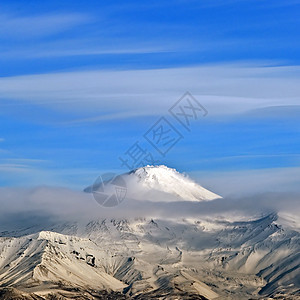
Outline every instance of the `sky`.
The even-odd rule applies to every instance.
[[[122,173],[151,161],[156,164],[165,164],[187,174],[221,195],[256,191],[260,192],[297,190],[300,182],[300,81],[300,0],[273,1],[256,0],[160,1],[3,1],[0,5],[0,187],[13,187],[60,186],[80,190],[89,185],[101,174],[108,171]],[[159,129],[162,122],[174,136],[164,148],[159,149],[151,144],[152,129]],[[185,120],[171,113],[173,107],[176,111],[187,98],[193,105],[189,107],[188,127],[184,125]],[[145,155],[138,161],[124,163],[135,148]]]

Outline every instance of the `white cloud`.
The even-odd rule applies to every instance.
[[[300,87],[298,83],[300,75],[300,66],[282,66],[278,67],[240,64],[232,65],[211,65],[188,68],[161,69],[155,70],[101,71],[89,71],[19,76],[0,79],[0,98],[9,99],[32,105],[42,105],[54,110],[66,113],[70,116],[74,115],[74,121],[96,121],[108,118],[122,118],[126,116],[157,114],[163,114],[187,89],[209,110],[209,115],[239,113],[254,109],[270,106],[289,105],[299,105]]]
[[[171,50],[167,48],[157,47],[140,47],[142,46],[130,47],[119,46],[116,48],[98,47],[93,46],[85,47],[84,46],[87,42],[84,40],[77,40],[76,43],[71,43],[71,46],[69,41],[64,41],[64,45],[58,45],[54,42],[46,44],[38,45],[33,46],[35,47],[22,47],[22,49],[16,49],[9,51],[4,51],[0,52],[1,56],[0,59],[11,59],[20,58],[24,59],[33,58],[46,58],[65,57],[70,56],[109,55],[136,54],[142,54],[157,53],[170,52]]]
[[[240,216],[247,217],[254,217],[263,214],[275,212],[297,216],[300,210],[299,203],[299,194],[287,193],[269,193],[250,196],[220,199],[206,202],[192,202],[188,201],[176,202],[162,202],[138,201],[127,199],[118,206],[111,208],[103,208],[93,199],[92,195],[63,188],[57,188],[39,187],[34,189],[12,188],[0,188],[1,205],[0,218],[0,225],[2,229],[19,225],[23,228],[30,226],[36,225],[36,219],[41,218],[39,225],[43,227],[43,222],[48,222],[52,219],[53,222],[61,221],[65,222],[72,221],[83,221],[104,218],[127,218],[140,217],[163,218],[174,218],[179,219],[188,218],[211,217],[211,216],[223,218]]]
[[[59,13],[61,14],[51,14],[39,15],[23,16],[12,14],[0,14],[0,21],[1,25],[0,30],[0,37],[11,38],[33,38],[40,37],[54,34],[71,28],[90,21],[92,19],[88,16],[83,14],[77,13],[71,13],[65,14]]]

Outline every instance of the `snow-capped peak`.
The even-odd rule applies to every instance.
[[[200,201],[206,201],[216,199],[222,197],[204,188],[196,183],[185,175],[182,174],[175,170],[164,165],[155,166],[147,165],[149,166],[142,167],[128,173],[129,178],[135,178],[136,183],[139,188],[146,192],[153,191],[157,191],[169,194],[176,196],[177,200]]]

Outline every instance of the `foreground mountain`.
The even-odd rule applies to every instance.
[[[298,232],[283,228],[278,221],[277,216],[272,214],[256,220],[247,222],[232,222],[209,220],[181,220],[177,222],[162,220],[133,219],[129,220],[103,220],[93,221],[86,224],[65,224],[54,229],[62,233],[46,231],[16,238],[2,237],[0,243],[0,283],[2,287],[13,287],[25,292],[41,296],[51,293],[65,294],[77,291],[105,291],[118,293],[137,298],[142,297],[157,298],[162,294],[175,295],[185,294],[191,297],[201,296],[208,299],[243,299],[267,297],[284,294],[287,300],[299,295],[300,280],[300,256],[299,252],[300,236]]]
[[[29,228],[0,233],[0,299],[271,299],[300,299],[300,235],[297,224],[288,217],[274,213],[254,218],[239,217],[231,218],[227,216],[217,217],[213,215],[175,218],[171,216],[164,218],[144,217],[104,218],[56,223],[52,225],[38,224]],[[213,202],[204,189],[180,174],[165,167],[148,167],[139,169],[127,175],[140,184],[140,190],[151,192],[145,194],[153,198],[152,190],[158,190],[160,196],[167,197],[167,211],[171,195],[178,201],[187,191],[188,199],[183,204],[196,206],[204,200]]]

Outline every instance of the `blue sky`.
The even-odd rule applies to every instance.
[[[269,180],[271,173],[286,178],[287,170],[299,170],[300,164],[299,120],[300,72],[300,1],[249,1],[245,0],[211,1],[63,1],[1,1],[0,8],[0,181],[2,186],[58,185],[81,189],[105,171],[125,172],[127,168],[121,165],[119,158],[137,141],[162,163],[193,175],[214,188],[214,177],[237,178],[231,174],[242,174],[248,180],[247,174],[265,174],[269,187],[276,183]],[[144,140],[143,135],[163,115],[184,136],[165,156],[161,156]],[[188,90],[208,111],[208,115],[194,122],[189,133],[167,111]]]

